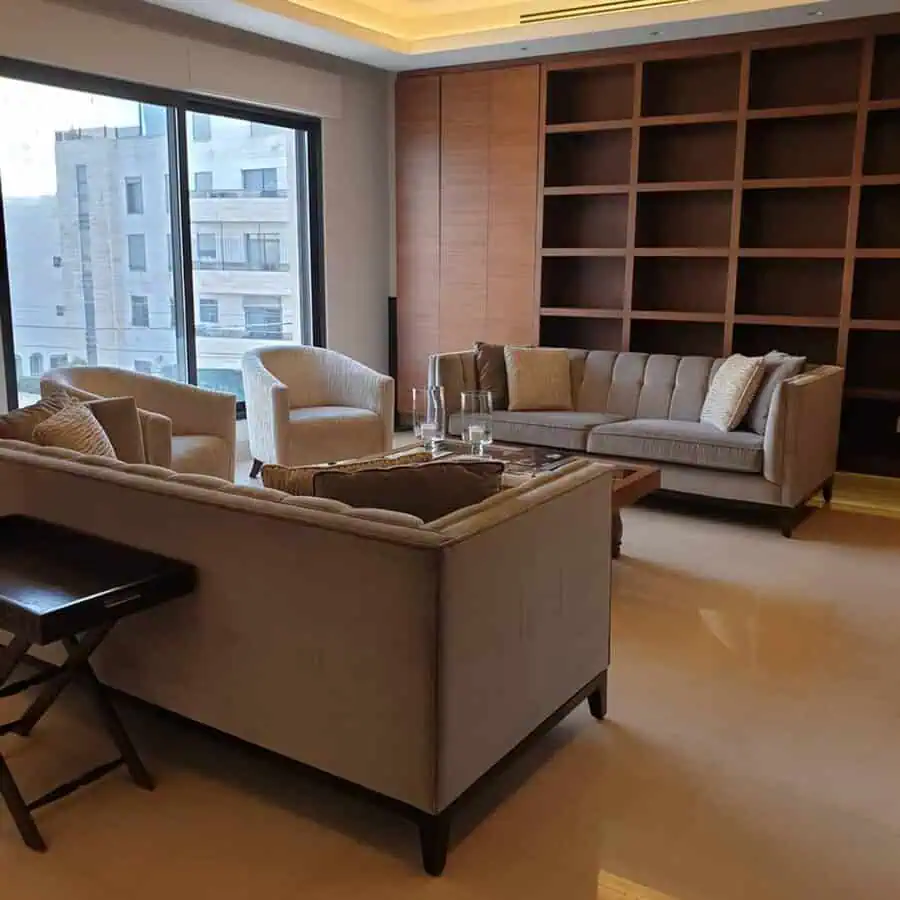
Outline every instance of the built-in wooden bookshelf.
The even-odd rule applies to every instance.
[[[812,362],[840,364],[847,369],[841,466],[854,470],[900,475],[896,426],[900,410],[900,35],[876,31],[820,41],[805,35],[767,48],[761,39],[668,59],[659,48],[624,64],[620,55],[562,59],[545,63],[543,213],[538,267],[541,344],[684,354],[759,354],[775,349],[806,355]]]

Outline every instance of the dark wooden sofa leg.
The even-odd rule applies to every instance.
[[[601,720],[605,719],[607,712],[607,685],[608,681],[607,672],[604,672],[596,688],[588,697],[588,702],[590,711],[594,718]]]
[[[419,832],[423,867],[427,874],[436,877],[441,875],[445,868],[448,853],[450,822],[450,814],[445,812],[437,815],[423,817],[419,823]]]
[[[792,538],[795,527],[800,523],[804,506],[799,507],[794,507],[783,509],[780,514],[780,520],[781,532],[784,537],[788,539]]]
[[[256,479],[259,475],[264,464],[259,459],[254,459],[251,466],[250,479]]]
[[[834,483],[834,478],[833,476],[825,482],[822,488],[823,499],[825,504],[829,504],[832,502]]]

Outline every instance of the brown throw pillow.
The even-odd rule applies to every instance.
[[[108,436],[92,412],[84,404],[76,403],[68,405],[36,426],[33,433],[35,442],[42,445],[69,449],[80,453],[111,458],[117,458]]]
[[[503,463],[494,461],[451,461],[385,469],[371,469],[357,472],[325,471],[317,473],[314,477],[315,496],[337,500],[353,507],[387,509],[414,515],[426,522],[433,521],[458,509],[482,502],[500,491],[502,486]]]
[[[106,433],[118,459],[128,463],[146,463],[145,451],[140,419],[134,398],[127,397],[90,401],[85,404],[90,410]]]
[[[0,417],[0,439],[34,442],[33,434],[35,427],[75,401],[62,393],[57,393],[36,403],[26,407],[12,411]]]
[[[492,397],[492,405],[494,410],[506,410],[508,406],[508,395],[507,372],[503,345],[499,345],[482,342],[476,342],[474,346],[478,388],[490,392]]]
[[[505,347],[505,356],[509,394],[509,409],[515,411],[535,410],[550,411],[569,411],[573,409],[572,394],[571,363],[568,351],[564,349]]]
[[[432,454],[424,450],[405,451],[374,458],[335,463],[288,467],[271,464],[264,465],[262,471],[263,484],[267,488],[278,490],[296,496],[312,496],[314,492],[313,483],[314,477],[318,472],[339,470],[352,472],[375,468],[384,468],[429,462],[433,459]]]

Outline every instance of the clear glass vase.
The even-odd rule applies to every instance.
[[[446,433],[446,408],[444,390],[442,386],[437,387],[417,388],[412,388],[413,402],[413,428],[416,439],[420,440],[426,449],[434,450],[437,443],[445,439]]]
[[[492,442],[492,394],[488,391],[469,391],[461,393],[462,439],[471,444],[473,452],[481,455]]]

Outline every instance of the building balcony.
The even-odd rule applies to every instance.
[[[191,199],[209,199],[284,198],[288,197],[288,189],[257,190],[237,189],[211,189],[209,190],[191,190],[190,195]]]
[[[229,327],[216,324],[197,322],[195,328],[198,337],[225,339],[230,339],[264,341],[287,341],[292,340],[292,332],[290,324],[280,323],[247,327]]]
[[[270,272],[287,272],[291,270],[288,263],[238,261],[199,259],[195,257],[193,263],[195,269],[211,271],[238,271],[245,272],[249,271]]]

